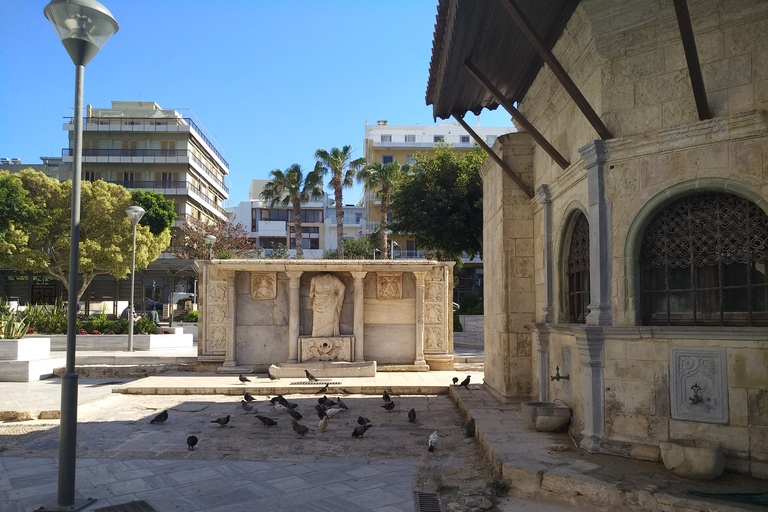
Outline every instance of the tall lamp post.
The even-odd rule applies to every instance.
[[[145,211],[142,207],[133,205],[126,208],[126,213],[133,226],[133,244],[131,274],[131,283],[130,306],[128,340],[128,351],[133,351],[134,349],[133,340],[134,332],[134,314],[135,272],[136,237],[136,231],[138,223],[144,215]]]
[[[80,204],[82,161],[82,124],[84,77],[85,67],[111,36],[119,30],[118,24],[108,9],[95,0],[52,0],[44,9],[45,16],[52,24],[76,68],[74,119],[74,145],[72,181],[71,234],[69,278],[68,322],[65,372],[62,376],[58,482],[57,505],[50,507],[37,509],[42,511],[79,510],[91,504],[94,499],[75,501],[75,489],[78,375],[75,371],[77,294],[78,282],[80,223]]]
[[[213,259],[212,258],[212,247],[215,243],[217,238],[213,235],[205,235],[204,238],[205,243],[209,250],[209,260]]]
[[[393,260],[394,258],[394,247],[399,247],[399,245],[396,241],[392,240],[391,240],[390,259]]]

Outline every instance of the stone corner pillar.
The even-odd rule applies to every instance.
[[[300,279],[303,271],[287,271],[286,273],[289,279],[289,323],[287,345],[288,343],[288,363],[294,363],[298,362],[299,346],[299,338],[300,328],[299,324],[300,318]]]
[[[354,292],[354,315],[353,322],[354,346],[354,362],[364,362],[364,285],[363,280],[368,273],[364,271],[353,271],[351,274],[353,278]]]
[[[583,376],[584,428],[581,433],[582,437],[580,444],[582,448],[592,453],[597,453],[601,451],[600,444],[604,436],[605,413],[604,408],[604,379],[605,351],[604,332],[602,327],[594,326],[586,326],[576,331],[576,342],[581,358],[582,372]]]
[[[588,213],[589,227],[590,275],[590,311],[585,322],[590,325],[612,325],[611,298],[611,223],[610,218],[611,210],[610,205],[605,200],[605,165],[608,159],[608,152],[606,143],[602,140],[595,140],[578,150],[584,161],[587,174],[589,209]]]
[[[427,271],[413,271],[416,281],[416,323],[415,354],[414,365],[421,366],[426,366],[426,361],[424,355],[424,333],[425,295],[425,282]]]
[[[228,368],[237,367],[236,348],[236,338],[235,334],[236,326],[236,306],[235,271],[230,271],[226,273],[226,305],[227,309],[226,322],[226,354],[223,366]]]
[[[554,321],[554,269],[553,242],[554,238],[553,231],[553,209],[551,195],[548,185],[544,184],[537,188],[538,202],[543,206],[544,240],[544,313],[541,317],[541,322],[548,323]]]

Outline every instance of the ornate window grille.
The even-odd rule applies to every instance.
[[[642,272],[642,318],[645,325],[691,325],[768,326],[768,285],[766,279],[766,264],[768,260],[768,216],[754,203],[732,194],[717,192],[707,192],[684,197],[668,205],[654,218],[645,231],[640,255]]]
[[[589,224],[584,214],[579,214],[573,226],[568,259],[568,277],[569,321],[573,323],[586,323],[586,318],[589,312],[588,307],[590,300],[590,272],[589,249]]]

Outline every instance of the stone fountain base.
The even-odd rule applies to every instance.
[[[374,377],[376,374],[377,365],[375,361],[354,362],[338,361],[318,361],[306,361],[295,363],[278,363],[274,364],[269,367],[269,376],[277,378],[297,378],[306,379],[305,370],[308,370],[314,377],[323,379],[345,377]]]

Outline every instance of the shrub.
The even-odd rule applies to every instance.
[[[194,323],[198,322],[198,311],[192,311],[187,314],[187,315],[183,317],[181,321],[184,322]]]
[[[463,331],[463,327],[460,321],[459,316],[459,311],[455,311],[453,314],[453,328],[454,332],[461,332]]]
[[[476,304],[470,308],[466,310],[463,314],[470,315],[483,315],[484,313],[484,309],[483,302],[481,301]]]
[[[474,295],[470,293],[466,293],[468,294],[463,295],[459,303],[460,305],[460,310],[465,314],[469,314],[465,312],[476,306],[481,300]]]
[[[465,437],[474,437],[475,435],[475,423],[474,419],[470,419],[465,425]]]

